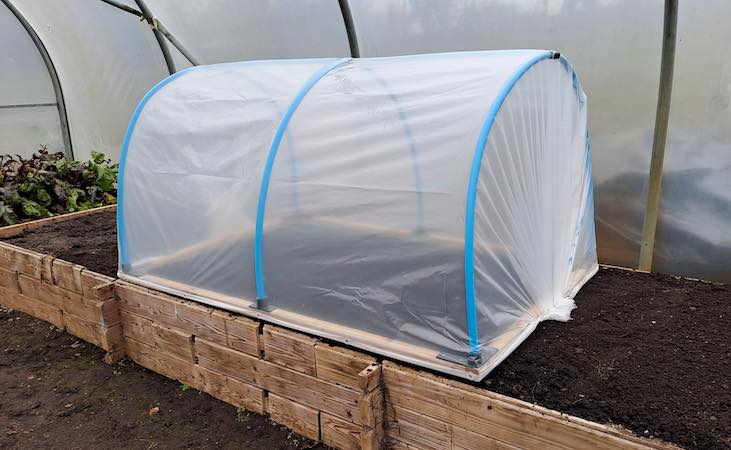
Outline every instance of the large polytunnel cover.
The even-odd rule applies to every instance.
[[[125,137],[120,171],[119,228],[120,274],[122,278],[434,369],[472,379],[482,378],[530,334],[542,319],[568,320],[576,291],[596,272],[591,166],[586,120],[586,99],[570,64],[556,53],[538,50],[434,54],[385,58],[252,61],[195,67],[179,72],[156,85],[139,104]]]

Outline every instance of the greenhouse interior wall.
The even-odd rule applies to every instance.
[[[553,48],[568,56],[581,78],[589,100],[589,128],[592,138],[598,252],[601,263],[637,268],[641,240],[657,102],[663,29],[663,1],[495,0],[445,2],[438,0],[349,0],[362,57],[449,51],[524,48]],[[95,150],[118,159],[125,130],[137,103],[154,84],[168,75],[168,69],[149,25],[136,16],[100,0],[61,2],[50,0],[1,0],[0,19],[0,153],[28,155],[42,146],[85,160]],[[731,229],[727,226],[731,204],[731,34],[725,19],[731,15],[731,2],[724,0],[690,0],[679,3],[675,69],[661,201],[653,263],[654,271],[720,281],[731,281]],[[170,0],[146,0],[150,10],[201,64],[260,59],[350,56],[348,37],[338,3],[312,0],[185,2]],[[52,65],[45,64],[41,51],[21,24],[21,18],[35,32]],[[174,46],[169,46],[177,70],[192,65]],[[118,2],[136,10],[136,1],[126,0]]]

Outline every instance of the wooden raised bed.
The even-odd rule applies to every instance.
[[[271,324],[219,310],[96,273],[78,265],[2,242],[0,246],[0,303],[49,322],[107,351],[106,361],[112,363],[125,355],[144,367],[180,381],[231,404],[269,417],[306,437],[340,449],[373,448],[475,449],[492,448],[628,449],[673,448],[669,444],[636,437],[629,432],[566,415],[463,383],[386,361]]]
[[[116,205],[107,205],[82,211],[54,216],[48,218],[25,222],[10,226],[0,227],[0,239],[6,238],[19,235],[27,231],[37,229],[50,224],[74,220],[85,216],[92,215],[108,211],[116,211]]]

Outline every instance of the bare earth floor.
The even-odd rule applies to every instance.
[[[603,269],[577,294],[577,307],[569,323],[545,322],[481,384],[488,389],[593,421],[618,424],[644,436],[659,438],[689,448],[731,450],[731,286],[611,269]],[[244,429],[269,430],[266,419],[251,415],[243,425],[236,421],[235,412],[203,394],[181,390],[179,384],[131,365],[113,369],[100,364],[101,353],[91,348],[71,349],[74,338],[50,331],[47,325],[17,314],[22,319],[8,322],[9,316],[0,316],[0,348],[11,348],[8,339],[30,339],[29,349],[0,354],[0,431],[4,421],[34,415],[34,405],[50,396],[53,400],[37,422],[22,422],[36,424],[35,438],[50,432],[51,439],[39,442],[53,443],[65,430],[68,441],[88,442],[96,433],[101,441],[120,435],[132,446],[145,443],[134,439],[150,439],[149,444],[185,446],[207,444],[215,448],[214,439],[226,444],[230,438],[255,439]],[[116,227],[113,213],[86,217],[49,226],[12,239],[10,243],[53,255],[112,276],[116,271]],[[109,414],[120,422],[105,421],[92,431],[76,432],[75,426],[94,427],[77,400],[65,402],[53,388],[59,385],[81,386],[75,394],[84,404],[82,392],[91,393],[98,416]],[[286,430],[255,432],[273,438],[238,443],[247,448],[290,448]],[[15,434],[0,434],[0,445],[22,443],[24,429]],[[48,364],[44,381],[27,378]],[[160,402],[160,415],[147,416],[147,410]],[[84,368],[75,373],[59,369],[61,364]],[[75,414],[85,418],[70,426],[64,422]],[[4,417],[5,411],[19,411],[17,416]],[[165,441],[173,435],[180,440]],[[74,412],[71,416],[57,415]]]
[[[141,367],[128,360],[112,367],[102,363],[103,351],[53,327],[45,322],[0,306],[0,449],[179,449],[183,448],[230,449],[325,449],[262,416],[237,409],[229,405]]]

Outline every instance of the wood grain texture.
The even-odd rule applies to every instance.
[[[121,310],[121,322],[124,336],[154,347],[156,344],[153,329],[153,324],[152,320],[124,310]]]
[[[399,406],[390,405],[387,409],[387,424],[388,433],[391,438],[403,443],[427,450],[435,450],[450,449],[452,444],[452,425],[447,422],[408,410]]]
[[[521,450],[520,448],[488,437],[459,427],[454,426],[452,429],[452,450],[472,450],[476,449],[493,450]]]
[[[114,298],[114,283],[115,279],[86,269],[81,271],[81,279],[82,293],[85,298],[89,298],[95,300],[105,300]]]
[[[529,449],[555,448],[560,449],[594,448],[599,449],[637,449],[658,448],[655,442],[638,438],[611,428],[568,416],[479,388],[405,367],[386,361],[383,368],[387,400],[390,405],[422,415],[509,445]]]
[[[321,437],[322,442],[331,447],[343,450],[357,450],[361,448],[360,443],[361,427],[350,422],[321,411],[320,415]]]
[[[172,297],[141,287],[122,281],[115,282],[115,293],[119,302],[120,309],[133,313],[139,316],[147,318],[161,324],[175,326],[177,319],[175,312],[176,300]]]
[[[188,301],[179,300],[174,303],[176,322],[167,322],[166,324],[180,329],[197,337],[226,346],[227,345],[226,330],[226,315],[220,311],[216,311],[211,308]]]
[[[110,327],[121,322],[118,304],[115,300],[109,300],[101,301],[84,298],[79,294],[71,293],[61,295],[62,302],[61,306],[65,314],[70,314],[80,318],[88,322],[95,323],[104,326]]]
[[[301,435],[309,439],[316,441],[320,439],[320,433],[319,412],[315,409],[302,405],[276,394],[270,393],[268,397],[268,411],[272,420],[289,428]]]
[[[349,421],[358,422],[360,414],[359,408],[360,394],[356,391],[339,386],[282,366],[202,339],[196,338],[194,343],[198,364],[208,369],[222,373],[227,376],[245,382],[290,399],[306,406],[333,414]]]
[[[225,324],[228,344],[229,347],[238,351],[252,355],[257,357],[261,355],[261,347],[259,329],[261,324],[254,320],[240,316],[229,315],[227,315]]]
[[[13,271],[16,271],[27,276],[40,279],[43,266],[42,261],[45,255],[1,242],[0,243],[0,267]]]
[[[197,365],[198,376],[195,380],[195,384],[191,384],[192,387],[230,404],[258,414],[265,414],[264,401],[265,395],[264,390],[252,385]]]
[[[149,346],[134,339],[127,338],[125,341],[125,350],[128,356],[134,361],[140,365],[163,375],[194,387],[201,384],[201,377],[198,366],[187,361],[164,354],[154,347]]]
[[[196,362],[193,345],[193,336],[175,329],[152,324],[153,340],[157,349],[164,354],[168,354],[181,359],[192,363]]]
[[[70,314],[64,313],[64,321],[67,332],[103,349],[109,351],[113,351],[122,348],[124,339],[123,336],[122,326],[118,324],[108,327],[94,322],[90,322]]]
[[[54,305],[49,303],[43,303],[34,298],[31,298],[5,288],[0,288],[0,303],[8,308],[20,311],[50,323],[61,329],[65,329],[63,313],[60,307]]]
[[[383,379],[382,374],[382,368],[380,364],[374,363],[366,367],[358,374],[359,386],[362,393],[368,393],[382,386]]]
[[[52,263],[52,274],[53,284],[59,287],[79,294],[83,294],[82,281],[82,272],[85,268],[82,266],[58,259],[54,259]]]
[[[40,303],[52,305],[57,307],[63,309],[65,303],[69,301],[80,301],[81,296],[73,292],[58,288],[59,287],[47,283],[38,278],[33,278],[21,273],[18,276],[18,281],[20,288],[20,292],[26,297],[34,299]]]
[[[199,365],[207,369],[221,373],[229,377],[248,383],[257,385],[256,362],[258,358],[252,356],[206,340],[201,338],[194,339],[194,350]]]
[[[255,384],[269,391],[291,399],[299,403],[359,424],[360,417],[359,405],[360,393],[319,379],[281,366],[264,360],[258,360],[256,365],[257,379]]]
[[[382,448],[385,437],[386,422],[385,419],[385,399],[384,392],[380,384],[369,392],[363,393],[360,402],[360,411],[361,427],[360,445],[364,450],[378,449]]]
[[[266,360],[303,373],[314,376],[316,374],[315,351],[315,346],[317,339],[295,332],[271,325],[264,325],[263,329],[262,340],[264,355]]]
[[[358,376],[362,370],[371,364],[376,363],[376,359],[366,354],[341,347],[334,346],[323,342],[318,342],[315,347],[316,373],[318,378],[356,389],[360,388]]]
[[[18,272],[0,268],[0,287],[4,288],[11,292],[18,293],[20,292],[20,288],[18,280]]]

